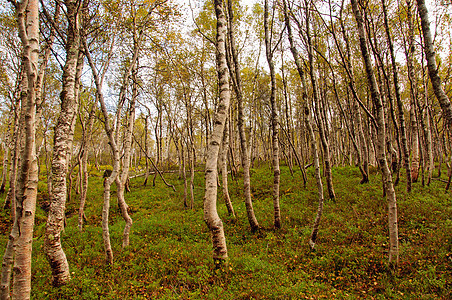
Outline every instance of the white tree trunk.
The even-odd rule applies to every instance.
[[[449,126],[449,128],[452,128],[452,105],[449,98],[445,93],[441,85],[441,79],[438,73],[436,62],[436,56],[433,45],[433,40],[431,34],[430,27],[430,23],[428,17],[428,12],[424,0],[417,0],[418,11],[421,19],[421,24],[423,35],[424,45],[424,49],[427,61],[427,65],[429,72],[430,79],[432,84],[433,90],[440,104],[441,108],[443,112],[443,116],[446,122]]]
[[[384,109],[378,88],[367,47],[367,40],[364,29],[362,14],[356,0],[351,0],[352,7],[355,17],[357,25],[362,56],[366,71],[367,77],[372,99],[376,113],[377,129],[376,145],[377,151],[377,157],[382,173],[382,178],[388,205],[389,240],[389,263],[392,265],[397,265],[399,260],[398,241],[398,234],[397,211],[396,196],[392,180],[392,175],[389,168],[385,151],[386,139],[385,120]]]
[[[211,134],[211,136],[207,151],[205,176],[206,184],[204,202],[204,219],[211,234],[214,262],[220,264],[226,262],[228,256],[223,226],[223,223],[218,214],[216,205],[217,199],[217,172],[219,149],[221,143],[227,115],[230,103],[230,95],[228,69],[227,67],[225,46],[226,34],[226,25],[227,23],[221,0],[214,0],[214,6],[217,19],[217,31],[216,42],[217,48],[216,55],[217,69],[219,84],[219,99],[217,109],[214,116],[214,125]]]
[[[281,219],[279,197],[280,175],[279,156],[279,121],[276,104],[276,82],[273,58],[273,52],[270,37],[270,32],[271,28],[269,28],[270,19],[268,11],[268,0],[265,0],[264,5],[264,26],[265,34],[266,56],[270,71],[271,85],[270,103],[271,105],[271,118],[272,140],[272,163],[274,175],[272,197],[273,195],[274,219],[274,228],[281,228]]]
[[[52,189],[50,197],[50,208],[46,226],[45,243],[46,254],[52,270],[53,280],[53,286],[60,286],[66,284],[70,279],[69,265],[65,254],[62,248],[60,235],[64,227],[65,211],[68,190],[67,186],[68,160],[70,153],[70,137],[73,133],[74,128],[73,124],[75,119],[77,106],[77,101],[75,93],[76,79],[76,70],[79,54],[80,41],[78,29],[78,2],[74,0],[66,0],[65,3],[67,10],[68,25],[66,47],[67,52],[65,65],[63,69],[62,90],[60,97],[61,101],[61,109],[54,135],[54,149],[52,163]]]
[[[234,88],[237,98],[237,125],[239,133],[243,171],[243,186],[248,220],[252,231],[256,231],[259,227],[259,225],[255,215],[251,197],[250,166],[250,157],[247,145],[243,112],[243,97],[239,61],[235,42],[233,20],[232,0],[228,0],[228,35],[232,60],[230,68],[230,71]],[[228,145],[224,151],[223,158],[225,160],[223,163],[223,170],[227,168],[227,149],[229,146],[229,137],[227,137]],[[225,198],[229,213],[236,217],[232,207],[232,203]],[[228,134],[227,129],[223,133]],[[225,176],[227,180],[227,171]]]
[[[122,216],[126,223],[123,234],[123,240],[122,247],[125,248],[129,245],[129,240],[130,230],[133,222],[128,212],[128,206],[124,198],[125,187],[128,177],[130,165],[131,155],[132,137],[134,128],[135,116],[135,104],[137,97],[137,82],[138,46],[135,34],[134,36],[134,42],[135,52],[133,57],[136,59],[132,62],[133,66],[132,70],[133,84],[132,98],[129,104],[128,119],[128,126],[125,133],[124,148],[124,156],[122,169],[119,176],[116,179],[118,204],[120,208]]]
[[[26,92],[27,96],[26,103],[22,104],[22,112],[24,115],[23,123],[25,143],[21,153],[21,157],[20,166],[18,174],[18,186],[16,194],[16,209],[15,224],[18,234],[14,241],[15,243],[15,249],[13,289],[13,299],[30,299],[31,285],[31,261],[33,230],[35,214],[38,178],[38,169],[35,144],[36,120],[36,86],[38,74],[39,34],[39,4],[38,0],[30,0],[17,3],[16,11],[19,35],[23,45],[23,59],[26,72],[27,88]]]
[[[113,156],[118,158],[118,159],[114,159],[113,168],[109,177],[105,178],[104,183],[102,218],[102,233],[106,258],[106,264],[113,264],[113,252],[111,246],[108,221],[109,217],[111,184],[113,183],[118,175],[120,164],[119,166],[119,152],[117,149],[113,131],[109,122],[107,109],[106,106],[102,91],[102,82],[98,75],[96,68],[90,54],[86,40],[84,40],[83,44],[88,62],[92,71],[96,88],[96,97],[100,104],[102,113],[105,119],[104,121],[104,125],[109,141],[110,145],[114,151],[113,152]]]
[[[232,204],[229,193],[228,186],[228,172],[227,167],[228,161],[229,139],[229,131],[227,125],[228,119],[226,119],[225,129],[224,129],[221,153],[221,161],[220,159],[221,164],[222,186],[223,198],[225,202],[226,207],[228,211],[229,215],[236,219],[236,216]]]

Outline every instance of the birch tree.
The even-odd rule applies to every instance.
[[[406,128],[404,114],[403,103],[401,97],[401,92],[400,88],[398,72],[396,64],[396,57],[394,49],[393,41],[391,35],[389,25],[387,8],[386,4],[386,0],[382,0],[382,5],[384,16],[384,20],[385,30],[389,47],[392,67],[393,81],[395,92],[396,100],[398,111],[399,128],[395,129],[400,131],[401,148],[403,156],[403,160],[406,171],[406,175],[407,179],[406,188],[407,192],[411,192],[411,187],[412,175],[406,134]]]
[[[110,203],[111,193],[110,195],[111,186],[119,172],[119,160],[114,160],[113,169],[109,177],[105,178],[104,183],[102,215],[102,234],[107,265],[113,263],[113,252],[111,247],[111,243],[108,223],[109,217]],[[105,119],[104,121],[104,125],[109,141],[111,147],[116,150],[116,142],[113,136],[113,129],[108,118],[108,114],[102,90],[103,82],[102,77],[100,77],[95,66],[94,61],[91,56],[86,39],[84,39],[83,44],[87,60],[91,69],[96,87],[96,97],[99,102],[101,109],[101,111]],[[119,158],[119,153],[117,155]]]
[[[206,182],[204,201],[204,219],[211,234],[214,262],[219,265],[226,262],[228,257],[226,242],[222,221],[219,216],[217,210],[217,187],[219,147],[222,141],[223,134],[230,103],[230,93],[228,69],[226,59],[226,47],[225,47],[227,28],[227,23],[222,0],[214,0],[214,7],[217,20],[216,49],[216,64],[218,77],[219,95],[218,103],[214,118],[210,141],[207,147],[207,151],[205,175],[205,184]]]
[[[22,79],[22,88],[21,95],[22,105],[20,125],[23,129],[24,144],[20,152],[21,159],[19,168],[15,202],[15,218],[10,237],[14,250],[14,262],[13,289],[12,293],[13,299],[30,299],[31,285],[31,262],[32,244],[37,192],[38,176],[38,169],[36,153],[36,142],[35,138],[36,128],[36,110],[38,74],[39,68],[38,64],[39,46],[39,5],[38,0],[25,0],[17,2],[10,0],[15,8],[19,36],[23,45],[22,60],[25,73]]]
[[[452,105],[450,100],[444,91],[441,85],[441,80],[436,63],[436,54],[434,48],[433,41],[430,28],[430,24],[429,20],[428,11],[424,0],[417,0],[418,12],[421,19],[421,25],[423,36],[424,50],[426,58],[429,75],[435,95],[438,100],[441,107],[444,119],[448,126],[452,129]]]
[[[377,150],[377,155],[379,166],[382,171],[382,179],[388,205],[389,239],[389,263],[392,265],[397,265],[399,260],[398,237],[397,209],[396,196],[392,180],[392,175],[389,168],[387,158],[385,147],[386,147],[386,140],[385,117],[384,110],[381,98],[370,57],[367,45],[367,39],[364,28],[364,22],[361,10],[356,0],[351,0],[353,13],[356,21],[359,38],[360,47],[367,78],[372,100],[376,114],[377,132],[376,142]]]
[[[222,148],[220,153],[221,157],[220,163],[222,179],[222,190],[224,202],[229,214],[232,218],[236,219],[236,215],[230,198],[228,187],[228,174],[227,165],[228,159],[229,141],[228,118],[226,120],[225,129],[223,135]]]
[[[245,131],[244,104],[242,85],[238,55],[235,40],[235,36],[233,20],[234,18],[232,5],[232,1],[228,0],[228,38],[232,61],[229,68],[231,75],[233,86],[237,99],[237,124],[239,133],[242,163],[243,169],[243,185],[248,221],[253,232],[259,228],[259,224],[255,215],[251,197],[250,165],[250,160]],[[227,206],[229,212],[229,207],[233,208],[226,199]]]
[[[52,188],[50,200],[50,208],[46,226],[45,242],[46,254],[52,270],[53,280],[53,286],[60,286],[66,284],[70,279],[69,267],[66,256],[62,248],[61,241],[61,233],[64,227],[65,211],[65,207],[68,190],[66,183],[68,170],[68,155],[70,155],[70,145],[69,140],[71,135],[73,135],[73,124],[75,120],[77,107],[76,88],[76,72],[79,55],[80,42],[79,25],[79,5],[77,0],[65,0],[67,22],[68,20],[66,47],[66,61],[63,69],[62,90],[60,95],[61,103],[61,109],[55,129],[54,138],[54,147],[52,163]]]
[[[326,130],[324,124],[324,117],[323,117],[325,110],[324,106],[321,101],[317,78],[314,65],[314,58],[313,54],[314,48],[312,43],[312,39],[310,29],[310,22],[313,20],[310,18],[309,5],[308,1],[305,1],[306,8],[306,36],[308,51],[309,69],[311,81],[313,96],[314,101],[318,118],[318,126],[320,138],[323,150],[325,176],[326,178],[328,193],[330,199],[333,200],[335,199],[335,194],[332,179],[332,171],[330,155],[330,149],[328,140],[326,134]]]
[[[270,96],[271,112],[272,145],[272,157],[273,175],[274,175],[272,196],[273,198],[274,220],[274,228],[281,228],[281,217],[279,199],[280,176],[279,155],[279,140],[278,142],[279,121],[276,102],[276,82],[273,58],[274,49],[272,47],[271,33],[273,28],[270,24],[272,21],[269,14],[268,0],[265,0],[264,5],[264,22],[265,40],[266,56],[268,65],[270,70],[271,90]]]
[[[317,212],[309,242],[311,249],[314,249],[318,234],[320,222],[323,211],[324,195],[323,190],[323,186],[320,169],[319,154],[314,132],[308,104],[307,89],[305,75],[300,57],[293,38],[292,29],[290,22],[289,13],[286,0],[283,0],[283,8],[284,18],[288,35],[289,44],[301,82],[303,104],[303,108],[304,119],[313,151],[313,161],[319,199],[319,203]]]

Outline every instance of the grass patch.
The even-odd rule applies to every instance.
[[[72,202],[67,204],[67,225],[61,239],[70,264],[72,280],[68,285],[58,289],[51,286],[50,271],[43,249],[43,237],[46,214],[40,205],[48,199],[45,183],[40,183],[33,252],[32,298],[37,299],[299,299],[305,298],[344,299],[366,298],[383,299],[450,299],[452,288],[452,209],[450,193],[444,193],[442,182],[434,180],[429,187],[415,183],[411,194],[406,194],[403,179],[396,188],[399,211],[400,264],[396,272],[391,272],[387,265],[388,238],[386,200],[382,197],[380,174],[372,173],[368,184],[359,185],[360,176],[357,168],[343,167],[335,168],[333,173],[337,201],[326,201],[315,253],[310,250],[307,243],[317,207],[316,187],[312,169],[308,169],[307,189],[303,188],[301,173],[296,168],[293,177],[286,166],[281,167],[281,210],[283,229],[276,231],[272,229],[273,219],[271,191],[273,175],[267,166],[252,169],[252,193],[256,215],[263,229],[256,233],[250,232],[246,216],[241,178],[230,180],[230,193],[238,218],[236,222],[228,218],[219,190],[218,211],[224,222],[229,254],[229,265],[221,270],[215,270],[212,265],[210,235],[203,221],[202,201],[204,192],[203,173],[195,173],[195,209],[189,210],[183,208],[183,182],[174,175],[166,175],[168,180],[177,187],[175,193],[158,179],[155,187],[142,185],[143,177],[131,180],[131,192],[125,195],[134,221],[131,232],[129,249],[121,250],[121,238],[124,222],[121,218],[113,189],[110,219],[110,230],[114,255],[114,264],[106,267],[101,232],[102,188],[101,172],[90,177],[86,214],[87,218],[83,232],[78,232],[77,223],[78,195],[73,194]],[[1,245],[3,253],[10,226],[8,211],[2,211],[0,215]]]

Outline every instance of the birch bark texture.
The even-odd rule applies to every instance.
[[[10,175],[9,182],[10,186],[8,190],[3,208],[6,209],[11,208],[11,218],[13,221],[13,227],[9,236],[7,244],[2,261],[2,265],[0,289],[0,299],[2,300],[10,298],[11,268],[14,262],[15,240],[17,236],[17,225],[14,221],[16,216],[15,211],[16,180],[19,160],[19,152],[22,145],[22,134],[23,130],[20,125],[21,113],[21,109],[20,105],[21,101],[25,101],[27,93],[21,93],[21,91],[26,91],[27,87],[27,83],[26,78],[24,81],[24,70],[23,63],[17,79],[18,91],[17,99],[12,103],[13,107],[14,121],[14,127],[13,136],[17,139],[12,148]]]
[[[310,119],[309,110],[306,103],[305,110],[305,120],[308,131],[310,137],[313,154],[313,160],[318,191],[318,195],[319,199],[317,213],[314,222],[310,237],[309,244],[312,250],[314,250],[316,241],[318,235],[319,227],[323,210],[324,199],[323,186],[321,175],[319,157],[319,153],[312,124],[314,122]],[[303,84],[304,93],[306,94],[305,89],[306,89],[305,84]],[[306,80],[302,79],[303,83]]]
[[[132,147],[132,141],[135,119],[135,105],[138,94],[137,78],[138,74],[138,41],[134,30],[134,51],[131,74],[133,83],[132,84],[132,97],[129,104],[127,126],[124,138],[123,163],[121,171],[119,175],[116,179],[118,204],[120,208],[121,214],[126,223],[123,233],[123,240],[122,247],[125,248],[129,245],[129,240],[130,230],[133,222],[128,212],[128,206],[125,201],[125,197],[124,195],[129,173]]]
[[[418,12],[421,19],[421,25],[423,36],[425,56],[426,56],[427,64],[429,75],[435,95],[438,100],[441,107],[443,113],[444,119],[447,123],[450,129],[452,130],[452,105],[450,100],[444,91],[441,85],[441,79],[439,75],[438,70],[436,63],[436,55],[434,50],[433,41],[430,29],[430,24],[428,15],[428,11],[424,0],[417,0]]]
[[[12,1],[16,9],[17,22],[19,35],[23,46],[22,60],[24,65],[26,75],[23,78],[23,84],[27,88],[21,91],[22,105],[22,112],[21,125],[24,135],[24,143],[20,153],[20,165],[18,171],[18,178],[15,203],[16,210],[14,223],[12,231],[12,238],[14,245],[13,288],[12,295],[13,299],[30,299],[31,285],[31,261],[33,230],[35,214],[38,178],[38,167],[36,153],[36,102],[38,71],[39,41],[39,0],[25,0],[18,2]]]
[[[61,244],[61,233],[64,227],[65,211],[65,206],[68,194],[67,182],[68,164],[68,156],[70,153],[70,144],[69,140],[74,128],[73,125],[75,119],[77,107],[77,101],[75,92],[76,86],[76,71],[79,54],[80,40],[78,20],[78,1],[74,0],[66,0],[65,3],[68,23],[66,47],[66,61],[63,68],[62,83],[62,90],[60,96],[61,104],[61,108],[54,134],[54,145],[52,163],[52,189],[50,197],[50,209],[46,225],[45,244],[46,255],[52,269],[53,283],[54,286],[60,286],[66,284],[70,279],[69,265]]]
[[[104,183],[102,217],[102,233],[106,258],[106,264],[113,264],[113,252],[111,246],[108,221],[109,217],[110,202],[111,194],[110,196],[111,185],[118,175],[119,169],[119,160],[114,160],[113,169],[109,177],[105,178]],[[99,102],[101,109],[101,111],[105,119],[104,125],[109,141],[111,147],[115,150],[116,145],[113,133],[113,129],[110,124],[108,117],[108,113],[102,91],[102,81],[98,73],[91,56],[89,50],[86,40],[83,40],[83,44],[87,60],[90,66],[96,87],[96,97]],[[119,156],[119,150],[117,155]]]
[[[228,256],[224,231],[223,223],[218,214],[217,209],[217,191],[218,161],[219,151],[230,103],[230,93],[228,69],[226,59],[226,49],[225,44],[226,40],[227,22],[223,7],[222,0],[214,0],[214,7],[217,20],[216,49],[216,64],[218,77],[219,95],[218,105],[214,117],[214,121],[210,140],[207,149],[205,176],[204,218],[211,235],[213,250],[213,259],[216,264],[219,265],[227,261]]]
[[[407,144],[406,129],[406,124],[404,116],[403,103],[401,98],[401,94],[397,68],[396,62],[396,58],[392,39],[389,25],[387,9],[386,0],[382,0],[382,5],[384,16],[384,20],[385,30],[389,47],[391,59],[393,79],[393,84],[394,84],[396,100],[398,111],[399,128],[395,129],[400,131],[400,135],[403,158],[407,178],[406,185],[406,191],[411,193],[411,185],[412,179],[409,152]]]
[[[302,89],[303,107],[306,126],[311,143],[313,154],[313,160],[318,191],[319,201],[318,208],[312,231],[310,236],[309,245],[314,251],[316,241],[318,234],[320,222],[323,211],[324,198],[322,178],[321,177],[319,157],[319,153],[312,125],[312,121],[310,117],[308,104],[306,82],[305,75],[299,55],[294,42],[287,4],[285,0],[283,2],[284,17],[287,30],[290,47],[302,85]]]
[[[308,5],[308,1],[305,1],[306,9],[306,37],[308,49],[309,70],[313,92],[313,97],[318,117],[318,126],[320,138],[323,150],[324,166],[326,180],[327,184],[328,193],[330,200],[335,200],[335,195],[333,183],[332,178],[332,169],[331,164],[329,143],[326,135],[326,131],[324,123],[324,114],[325,108],[324,108],[319,90],[317,78],[315,70],[314,61],[313,51],[314,49],[311,36],[310,27],[310,14]]]
[[[398,264],[399,259],[398,240],[397,205],[396,200],[396,196],[392,180],[392,175],[388,165],[386,151],[385,152],[386,139],[385,120],[384,109],[375,76],[367,46],[367,38],[365,34],[363,17],[359,6],[356,0],[351,0],[352,8],[357,25],[361,52],[365,68],[371,96],[375,111],[377,127],[376,143],[377,157],[382,173],[382,179],[388,205],[389,239],[389,263],[394,266]]]
[[[229,138],[228,121],[228,117],[226,120],[225,128],[223,132],[223,136],[221,156],[220,164],[221,162],[222,186],[222,190],[224,202],[230,216],[234,219],[236,219],[236,215],[230,198],[228,187],[228,173],[227,166],[228,158],[229,142]]]
[[[240,140],[241,153],[243,172],[243,186],[248,220],[252,231],[253,232],[259,229],[259,224],[255,215],[251,197],[250,163],[250,157],[247,145],[244,116],[242,84],[240,72],[240,68],[236,44],[234,35],[233,18],[234,18],[232,6],[232,0],[228,0],[228,33],[232,62],[232,66],[230,68],[233,85],[237,99],[237,124]]]

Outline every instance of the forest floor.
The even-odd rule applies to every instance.
[[[183,181],[168,173],[165,178],[176,186],[177,193],[166,187],[158,177],[154,186],[143,187],[143,177],[131,180],[131,192],[125,195],[134,221],[130,238],[130,247],[122,251],[121,239],[124,222],[121,218],[114,194],[112,198],[110,229],[115,264],[106,267],[101,231],[102,191],[102,174],[94,170],[91,174],[86,213],[87,220],[83,232],[79,232],[77,226],[78,195],[74,194],[67,206],[67,225],[62,237],[62,243],[69,261],[72,277],[71,283],[61,288],[52,288],[50,269],[44,253],[43,245],[46,214],[42,208],[47,200],[45,178],[41,178],[33,246],[32,299],[39,299],[452,299],[452,192],[444,193],[444,182],[435,179],[428,187],[419,182],[414,184],[412,193],[406,194],[403,179],[397,187],[400,258],[399,267],[393,272],[388,266],[388,235],[387,206],[381,190],[381,176],[374,170],[370,176],[371,183],[361,185],[357,168],[346,167],[333,169],[333,175],[337,199],[325,203],[316,250],[311,252],[308,241],[318,204],[313,169],[308,169],[308,182],[305,190],[299,169],[292,176],[287,167],[282,166],[281,197],[282,230],[272,230],[273,219],[271,191],[273,174],[266,165],[252,170],[252,189],[255,213],[262,228],[258,233],[251,233],[248,225],[240,180],[230,180],[230,193],[238,218],[236,222],[229,218],[223,202],[218,200],[219,213],[224,223],[230,264],[223,270],[213,269],[210,235],[203,220],[202,202],[204,191],[204,173],[195,173],[195,207],[192,211],[183,207]],[[3,254],[10,228],[8,211],[0,213],[1,249]]]

